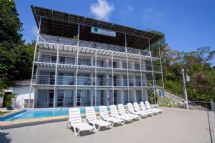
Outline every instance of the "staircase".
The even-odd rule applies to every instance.
[[[164,93],[165,97],[170,98],[173,102],[181,104],[184,104],[184,99],[171,93],[167,91],[164,91]],[[160,91],[162,93],[163,92],[162,89],[157,88],[156,91],[156,92],[159,96]]]

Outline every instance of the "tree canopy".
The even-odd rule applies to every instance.
[[[183,97],[182,92],[183,94],[182,87],[182,68],[184,68],[187,72],[187,73],[191,78],[190,82],[187,83],[188,99],[194,101],[207,101],[214,100],[215,102],[215,69],[212,65],[211,60],[214,58],[215,54],[215,50],[213,50],[209,47],[201,47],[194,51],[188,52],[181,52],[174,50],[173,50],[166,44],[164,40],[161,42],[154,46],[156,47],[160,47],[161,48],[161,52],[163,68],[164,78],[165,88],[171,92],[175,94]]]
[[[15,2],[12,0],[0,0],[0,89],[12,85],[14,80],[23,79],[25,79],[30,77],[33,51],[33,43],[29,44],[25,44],[21,34],[22,28],[22,24],[19,19],[19,16],[17,12]]]

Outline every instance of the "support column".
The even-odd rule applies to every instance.
[[[150,39],[148,39],[148,43],[150,54],[151,52],[150,57],[151,64],[152,74],[153,85],[154,93],[154,103],[156,103],[155,96],[155,79],[154,70],[154,66],[152,58],[153,54],[152,56],[151,46]]]
[[[124,96],[123,91],[124,90],[120,89],[120,94],[121,100],[121,104],[124,104],[124,99],[123,94]]]
[[[79,68],[78,64],[79,54],[79,47],[80,49],[79,44],[80,40],[79,42],[80,38],[80,24],[78,24],[78,28],[77,43],[77,47],[76,56],[75,63],[76,67],[75,76],[75,85],[74,100],[73,105],[74,107],[77,106],[77,92],[78,88],[77,90],[78,86],[78,82],[77,84],[78,80],[78,66]]]
[[[109,89],[106,89],[104,92],[105,100],[106,98],[104,105],[109,106]]]
[[[128,89],[127,87],[128,91],[128,102],[130,102],[130,98],[129,87],[129,75],[128,71],[129,65],[128,61],[128,57],[127,53],[128,55],[127,50],[127,36],[125,32],[125,47],[126,55],[127,69],[127,85]]]
[[[90,89],[90,106],[93,106],[93,89]]]
[[[136,89],[134,89],[133,92],[134,97],[133,101],[136,102],[137,102],[137,98]]]
[[[114,103],[114,79],[113,66],[113,51],[112,54],[112,58],[111,56],[112,64],[112,68],[111,66],[112,72],[112,99],[111,97],[113,105]]]
[[[32,87],[34,75],[34,69],[36,60],[35,62],[36,58],[37,50],[37,48],[39,40],[40,35],[40,31],[41,23],[42,19],[40,17],[39,24],[39,28],[38,28],[36,41],[34,49],[34,56],[32,66],[31,81],[30,85],[30,89],[29,92],[30,90],[29,97],[28,108],[30,108],[31,104],[30,102],[31,98],[32,91]],[[33,99],[33,108],[35,106],[35,102]],[[35,97],[35,94],[34,95]]]
[[[144,86],[143,83],[143,78],[142,71],[144,68],[142,66],[142,60],[141,56],[141,52],[139,49],[139,60],[140,68],[141,82],[141,91],[142,101],[144,99],[143,86]]]
[[[93,93],[94,89],[92,88],[90,90],[90,105],[93,106]],[[90,85],[93,87],[93,81],[94,83],[93,78],[94,80],[93,76],[93,72],[91,72],[90,75],[90,83],[91,81]],[[93,61],[92,63],[91,61],[91,65],[93,65]],[[90,60],[92,61],[92,59]]]
[[[159,49],[159,54],[160,62],[160,66],[161,70],[160,68],[161,72],[162,82],[162,86],[163,96],[165,96],[165,94],[164,87],[165,89],[164,84],[163,71],[163,69],[161,57],[160,46]]]
[[[54,92],[54,97],[53,104],[53,108],[56,108],[57,106],[57,86],[58,82],[57,84],[58,78],[58,70],[59,56],[59,43],[57,46],[57,55],[56,56],[58,57],[56,57],[55,72],[55,77]]]
[[[96,106],[96,102],[97,92],[97,49],[95,52],[95,59],[94,72],[94,77],[95,75],[94,80],[95,84],[94,89],[94,106]]]

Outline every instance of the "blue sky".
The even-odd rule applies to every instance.
[[[140,29],[146,30],[150,29],[160,31],[164,33],[166,37],[167,42],[171,48],[180,51],[191,51],[203,46],[208,46],[215,50],[215,0],[15,0],[17,7],[18,12],[20,15],[21,22],[23,23],[23,32],[24,39],[28,42],[35,40],[35,36],[36,26],[31,10],[30,5],[34,5],[57,10],[76,14],[93,18],[101,19],[113,23],[129,26]],[[215,59],[212,60],[215,66]]]

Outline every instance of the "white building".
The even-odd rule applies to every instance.
[[[32,6],[32,10],[39,30],[35,49],[32,73],[32,79],[30,89],[34,94],[27,96],[33,99],[34,108],[59,107],[84,106],[92,106],[116,104],[136,101],[137,102],[147,100],[148,92],[156,88],[156,75],[162,76],[162,69],[160,65],[160,58],[158,54],[151,52],[152,45],[163,38],[163,34],[156,32],[149,32],[128,27],[71,14],[60,12],[53,10]]]

